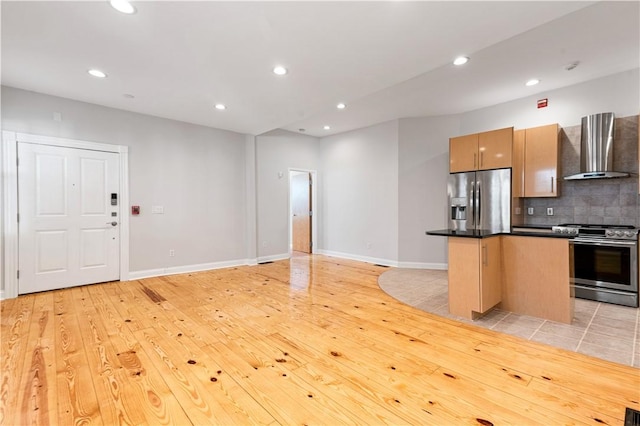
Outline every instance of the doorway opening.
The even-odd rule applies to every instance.
[[[316,237],[316,224],[315,213],[316,197],[315,186],[316,172],[308,170],[289,169],[289,248],[290,256],[300,256],[314,253]]]

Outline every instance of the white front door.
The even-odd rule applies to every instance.
[[[119,157],[116,153],[42,145],[20,142],[18,146],[19,274],[19,294],[30,293],[119,279],[120,243]]]

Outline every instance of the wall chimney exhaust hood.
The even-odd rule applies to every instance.
[[[613,171],[614,122],[615,118],[613,113],[601,113],[587,116],[582,118],[580,153],[580,173],[565,177],[564,180],[576,180],[629,177],[629,173]]]

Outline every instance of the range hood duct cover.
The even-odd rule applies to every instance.
[[[581,173],[565,177],[564,180],[574,180],[628,177],[629,173],[613,171],[613,158],[614,126],[615,118],[613,113],[601,113],[587,116],[582,118],[580,154],[580,167]]]

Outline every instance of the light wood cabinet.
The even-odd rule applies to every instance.
[[[525,180],[525,129],[520,130],[515,130],[513,137],[513,152],[512,159],[513,157],[512,178],[512,196],[515,198],[521,198],[525,196],[525,188],[524,184]]]
[[[557,187],[559,156],[558,125],[554,124],[532,128],[524,129],[524,192],[523,197],[558,197]]]
[[[513,127],[480,133],[478,136],[478,142],[479,170],[486,170],[502,168],[507,168],[512,166],[512,157]]]
[[[449,145],[450,167],[450,173],[469,171],[477,170],[478,135],[475,134],[451,138],[450,139]]]
[[[512,166],[512,153],[513,127],[480,133],[451,138],[449,142],[450,168],[450,173],[503,168],[507,168]]]
[[[570,256],[568,239],[560,238],[526,237],[522,236],[502,236],[502,258],[503,272],[502,301],[501,308],[507,311],[528,315],[564,323],[571,323],[573,317],[574,301],[569,281],[570,277]]]
[[[456,237],[449,237],[448,241],[449,261],[448,275],[449,283],[449,311],[453,314],[470,319],[474,319],[487,312],[501,301],[502,291],[501,236],[480,239]]]
[[[524,216],[524,168],[525,142],[525,130],[515,130],[513,133],[513,147],[512,158],[513,162],[512,171],[512,198],[511,221],[512,226],[524,225]]]

